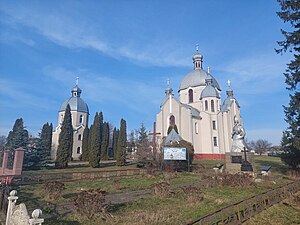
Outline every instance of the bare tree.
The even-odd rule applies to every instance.
[[[255,152],[259,154],[260,155],[261,155],[266,152],[271,148],[272,144],[266,140],[264,139],[260,139],[254,142],[253,141],[249,143],[253,144],[253,145]]]

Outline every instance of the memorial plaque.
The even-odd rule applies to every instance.
[[[231,156],[231,163],[237,163],[241,164],[242,162],[242,156]]]

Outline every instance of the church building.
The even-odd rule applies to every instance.
[[[206,72],[203,68],[203,56],[197,50],[193,58],[194,69],[182,79],[178,92],[178,98],[175,97],[171,88],[167,87],[164,98],[161,104],[159,113],[156,116],[156,137],[159,145],[161,146],[164,138],[167,136],[168,128],[176,125],[178,132],[183,139],[193,144],[195,152],[195,159],[225,159],[225,152],[230,152],[232,143],[232,139],[231,135],[234,124],[234,116],[241,122],[240,107],[233,95],[233,91],[230,87],[230,81],[228,81],[228,86],[225,100],[221,102],[221,89],[217,81],[211,73],[209,69]]]
[[[55,129],[52,134],[52,145],[51,158],[55,160],[56,156],[57,149],[59,142],[59,135],[61,131],[61,127],[64,117],[65,111],[68,104],[71,110],[72,124],[74,133],[73,138],[73,143],[72,158],[77,161],[82,152],[82,143],[83,133],[85,128],[88,124],[89,110],[87,104],[82,100],[81,95],[82,90],[78,86],[78,79],[77,77],[76,85],[71,92],[72,93],[71,97],[65,100],[62,104],[59,110],[58,115],[58,125]]]

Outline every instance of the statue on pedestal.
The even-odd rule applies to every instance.
[[[236,116],[234,118],[234,125],[232,133],[232,138],[233,140],[232,145],[231,152],[240,152],[244,151],[245,145],[244,141],[245,133],[244,129],[240,123]]]

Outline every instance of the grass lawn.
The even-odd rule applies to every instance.
[[[282,164],[279,158],[263,156],[255,156],[256,166],[267,165],[272,165],[272,170],[270,179],[252,186],[242,188],[238,187],[219,186],[211,187],[206,186],[206,181],[201,178],[203,174],[213,174],[213,167],[217,162],[224,163],[223,161],[200,160],[194,161],[197,172],[185,173],[167,174],[159,173],[155,176],[150,175],[109,179],[93,180],[89,180],[65,183],[65,189],[62,194],[61,198],[54,202],[51,202],[44,199],[44,192],[42,184],[32,185],[26,185],[18,187],[19,198],[18,202],[24,202],[29,209],[41,208],[46,219],[44,224],[69,225],[89,225],[103,224],[185,224],[218,209],[230,204],[263,192],[271,188],[275,188],[284,184],[291,182],[285,174],[287,167]],[[86,189],[97,189],[99,188],[106,191],[112,196],[119,193],[129,194],[129,201],[109,206],[109,211],[111,216],[105,215],[102,219],[88,220],[83,218],[79,218],[71,206],[77,194]],[[190,185],[199,187],[204,194],[204,200],[196,203],[189,203],[183,198],[180,187]],[[161,180],[166,180],[170,183],[173,194],[170,198],[159,198],[150,194],[150,186]],[[263,220],[267,222],[262,224],[270,224],[272,215],[278,213],[276,207],[280,207],[281,213],[286,213],[289,218],[297,217],[299,212],[285,210],[285,205],[277,204],[273,213],[273,211],[265,215],[271,219]],[[149,190],[147,195],[138,198],[134,198],[130,202],[130,193],[134,192],[145,191]],[[79,168],[70,168],[62,171],[89,171],[97,169],[80,166]],[[46,173],[53,172],[52,170],[42,171],[27,171],[27,173]],[[259,216],[248,224],[257,224],[261,220]],[[134,164],[130,166],[122,167],[120,169],[134,168]],[[113,166],[99,169],[116,169]],[[60,216],[59,212],[66,212]],[[262,213],[267,213],[271,208]],[[297,221],[295,218],[290,221]],[[54,170],[60,172],[63,170]],[[115,187],[118,182],[118,188]]]

